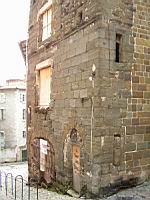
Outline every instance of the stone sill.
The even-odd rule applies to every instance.
[[[39,106],[35,107],[35,111],[34,109],[35,113],[43,114],[47,114],[48,112],[49,110],[50,112],[50,108],[48,106],[44,108],[45,107],[43,107]]]

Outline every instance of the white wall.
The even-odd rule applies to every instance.
[[[24,121],[23,118],[23,109],[27,110],[26,109],[26,96],[25,97],[25,101],[22,101],[20,97],[20,95],[26,95],[26,94],[25,91],[21,90],[20,89],[17,93],[16,100],[17,98],[17,102],[16,115],[17,113],[16,118],[16,130],[17,144],[18,146],[22,146],[26,145],[26,138],[23,138],[23,131],[26,131],[26,117]]]
[[[0,152],[0,163],[7,162],[12,162],[16,161],[16,153],[14,148],[8,148],[6,149],[1,149]]]
[[[16,117],[17,115],[16,110],[17,106],[16,97],[17,91],[13,89],[9,90],[4,90],[1,92],[5,93],[6,97],[6,98],[5,102],[0,104],[0,108],[6,109],[5,119],[4,120],[0,120],[0,131],[4,131],[5,137],[5,146],[6,148],[11,147],[11,148],[16,146],[17,142],[16,134],[17,128],[16,122],[17,124]]]

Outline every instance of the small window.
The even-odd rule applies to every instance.
[[[121,55],[122,41],[122,35],[120,34],[116,34],[116,54],[115,52],[116,55],[115,62],[120,63],[121,61]]]
[[[26,112],[24,108],[23,110],[23,116],[22,117],[24,121],[26,118]]]
[[[25,94],[20,94],[20,100],[21,102],[25,102]]]
[[[0,120],[4,120],[5,119],[6,111],[5,109],[0,109]]]
[[[25,100],[25,95],[23,93],[22,98],[23,103]]]
[[[83,11],[79,12],[79,21],[82,22],[83,20],[83,12],[81,12]]]
[[[0,131],[0,147],[3,148],[5,147],[5,138],[4,131]]]
[[[32,2],[33,6],[36,2],[36,0],[33,0]]]
[[[22,137],[25,138],[26,138],[26,131],[23,131],[22,133]]]

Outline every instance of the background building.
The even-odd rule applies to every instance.
[[[115,0],[111,1],[97,0],[87,0],[83,1],[77,0],[49,1],[38,0],[31,1],[30,12],[29,27],[28,60],[29,65],[27,79],[28,133],[29,169],[29,177],[41,178],[41,180],[50,183],[56,179],[63,182],[69,182],[77,192],[86,191],[91,194],[96,195],[104,195],[116,191],[123,186],[135,185],[149,179],[150,175],[150,80],[150,33],[149,28],[150,20],[150,2],[143,0]]]
[[[0,88],[0,137],[1,144],[0,149],[1,147],[0,154],[0,162],[17,161],[27,160],[26,139],[26,93],[25,80],[13,79],[11,80],[7,80],[6,85],[1,87]]]

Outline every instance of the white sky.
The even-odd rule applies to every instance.
[[[26,71],[24,62],[18,43],[19,42],[27,38],[28,25],[29,7],[30,0],[7,0],[9,1],[3,0],[5,1],[1,1],[0,12],[0,26],[1,24],[0,33],[0,84],[4,83],[5,80],[13,78],[23,78]]]

